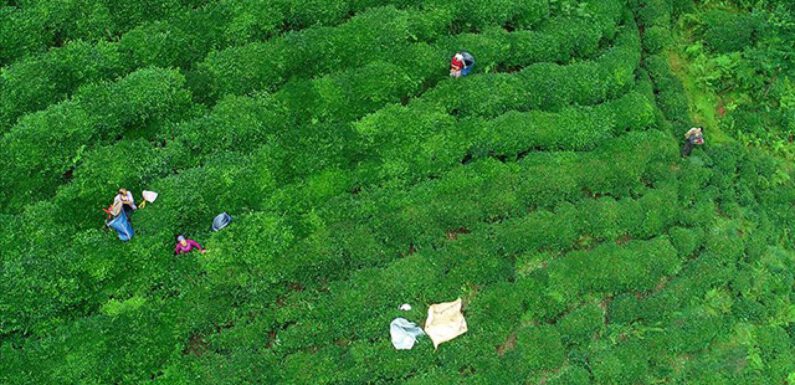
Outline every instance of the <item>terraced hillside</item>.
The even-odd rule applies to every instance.
[[[792,168],[783,160],[718,132],[688,158],[679,155],[684,133],[694,125],[691,102],[671,62],[671,32],[680,16],[701,4],[685,0],[489,0],[478,2],[359,0],[175,0],[119,2],[106,0],[0,2],[0,384],[795,384],[795,332]],[[390,343],[389,322],[401,316],[422,324],[429,304],[461,298],[470,331],[435,350],[426,337],[411,351],[396,351]],[[118,188],[158,191],[158,200],[133,214],[134,239],[123,243],[103,225],[103,212]],[[478,58],[473,74],[457,80],[448,77],[449,56],[464,48]],[[175,235],[183,233],[207,246],[207,254],[172,255]],[[209,231],[212,217],[227,210],[235,221],[220,232]]]

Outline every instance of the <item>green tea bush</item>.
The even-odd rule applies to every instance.
[[[680,256],[685,257],[691,256],[701,244],[704,235],[703,230],[698,228],[692,229],[676,227],[669,230],[669,235],[671,238],[672,243],[677,250]]]
[[[561,341],[561,336],[554,326],[543,325],[545,326],[534,326],[523,328],[517,332],[516,352],[521,358],[522,367],[532,370],[547,369],[554,369],[560,367],[564,361],[564,347]]]
[[[96,41],[113,38],[147,20],[156,20],[177,14],[186,10],[179,0],[148,1],[140,3],[127,2],[123,3],[102,0],[82,1],[57,1],[45,0],[34,2],[21,2],[12,6],[3,6],[1,16],[3,21],[0,25],[0,64],[4,65],[18,58],[45,51],[48,47],[59,47],[67,40],[77,40]]]
[[[15,128],[0,139],[1,164],[4,171],[0,178],[2,189],[2,207],[5,209],[14,207],[18,208],[26,202],[41,199],[54,192],[55,188],[62,182],[59,178],[76,163],[79,149],[93,137],[92,122],[88,113],[75,102],[70,101],[49,107],[47,110],[29,115],[19,121]]]
[[[3,128],[10,127],[22,114],[43,109],[52,102],[64,99],[74,90],[82,84],[102,79],[112,79],[122,72],[124,65],[120,54],[113,44],[102,42],[94,45],[81,41],[67,43],[62,49],[53,50],[51,54],[35,56],[3,68],[0,86],[0,98],[3,102],[0,106],[0,122]]]
[[[677,354],[686,353],[694,353],[709,348],[713,340],[722,334],[729,333],[728,326],[723,318],[718,316],[713,316],[691,311],[675,315],[672,321],[673,327],[668,328],[665,335],[659,337],[659,346],[665,346],[667,351]]]
[[[320,345],[342,338],[366,338],[382,335],[384,328],[399,312],[393,304],[398,299],[408,302],[420,301],[425,298],[423,292],[427,291],[434,282],[438,274],[431,263],[424,257],[416,255],[395,262],[385,269],[362,270],[353,277],[354,286],[349,286],[348,282],[333,284],[329,288],[332,296],[322,296],[321,301],[325,304],[313,309],[304,309],[303,314],[297,314],[298,322],[281,334],[285,340],[279,349],[291,349],[302,346]],[[384,309],[394,307],[392,312],[373,314],[373,309]],[[322,320],[332,316],[336,322],[320,326]],[[403,276],[401,280],[385,279],[394,276]]]
[[[651,54],[655,54],[659,52],[670,44],[670,30],[661,26],[653,26],[644,31],[643,47],[645,51]]]
[[[642,383],[646,381],[646,373],[649,369],[648,354],[644,349],[643,345],[635,341],[629,341],[629,342],[613,347],[613,349],[603,351],[595,354],[591,361],[594,384],[616,384]]]
[[[672,24],[672,15],[673,9],[671,0],[639,0],[640,6],[637,12],[637,17],[641,25],[648,27],[657,26],[667,26]]]
[[[763,23],[758,16],[745,13],[736,13],[720,10],[712,10],[703,15],[704,30],[703,35],[704,41],[708,47],[716,52],[722,53],[735,51],[739,51],[746,47],[753,45],[756,37],[763,26]]]
[[[175,71],[154,69],[148,69],[136,72],[114,83],[102,83],[82,88],[72,100],[51,106],[45,110],[25,117],[8,133],[0,139],[0,151],[4,172],[0,179],[5,194],[15,193],[8,200],[4,199],[4,206],[18,211],[22,202],[41,199],[53,193],[56,186],[62,183],[63,175],[78,163],[87,147],[86,143],[109,140],[124,134],[150,137],[169,123],[189,116],[192,108],[190,94],[183,88],[184,78]]]
[[[558,376],[550,380],[547,384],[554,385],[585,385],[591,383],[589,371],[585,368],[578,366],[569,366],[562,370]]]
[[[657,94],[658,105],[667,118],[674,126],[674,133],[681,137],[693,125],[689,118],[687,97],[684,94],[684,88],[678,78],[672,73],[665,57],[660,55],[647,56],[645,65],[655,82]]]
[[[510,112],[488,122],[472,122],[473,128],[466,128],[470,130],[478,130],[483,139],[477,138],[474,145],[479,153],[485,152],[514,157],[528,149],[544,149],[587,150],[593,148],[602,141],[628,129],[633,130],[642,129],[651,125],[653,116],[653,105],[643,96],[636,94],[628,94],[618,100],[599,105],[593,108],[569,108],[556,113],[548,113],[533,111],[525,113]]]
[[[358,384],[429,383],[505,384],[786,383],[793,372],[791,326],[792,259],[789,250],[793,195],[786,165],[720,138],[684,162],[679,155],[682,131],[692,126],[685,90],[668,63],[670,34],[692,2],[679,0],[482,2],[301,0],[219,1],[187,0],[154,3],[62,2],[7,2],[0,9],[0,36],[18,40],[0,42],[0,126],[0,313],[0,383]],[[426,336],[410,351],[396,351],[389,343],[388,322],[402,316],[422,325],[427,304],[463,297],[469,332],[435,350]],[[118,187],[159,191],[160,199],[132,215],[136,236],[126,243],[102,227],[101,211]],[[479,58],[473,76],[447,80],[449,54],[464,47]],[[207,246],[207,254],[171,255],[176,234],[184,234]],[[234,215],[234,223],[220,232],[210,232],[211,218],[224,210]],[[412,311],[398,311],[400,303],[411,303]]]
[[[246,158],[239,157],[233,153],[217,158],[202,167],[188,170],[179,174],[160,179],[147,186],[154,191],[174,191],[157,199],[158,209],[141,211],[136,219],[141,231],[154,231],[162,242],[173,241],[174,236],[182,232],[191,233],[208,229],[213,217],[222,211],[235,212],[244,212],[261,204],[266,190],[273,188],[273,180],[270,174],[259,166],[251,166]]]
[[[371,10],[355,17],[340,27],[319,27],[285,35],[281,38],[262,43],[256,43],[212,53],[206,60],[197,65],[198,77],[212,86],[205,92],[210,96],[219,97],[229,93],[243,94],[256,89],[267,89],[292,76],[309,76],[319,73],[327,73],[332,70],[362,65],[373,59],[395,58],[392,51],[397,44],[410,42],[414,33],[410,28],[418,25],[410,19],[424,17],[423,13],[398,10],[390,6]],[[436,28],[445,28],[444,23],[435,23]],[[274,66],[268,63],[281,63]]]
[[[214,85],[212,89],[200,91],[196,93],[220,96],[227,93],[243,94],[255,89],[268,89],[292,76],[305,77],[338,69],[359,66],[371,60],[393,60],[401,58],[399,52],[394,52],[400,45],[419,40],[432,40],[448,29],[454,15],[442,9],[434,12],[403,11],[388,7],[369,10],[337,28],[320,27],[286,35],[284,38],[232,48],[212,54],[198,66],[197,78]],[[616,15],[611,15],[605,11],[608,15],[599,19],[600,23],[586,30],[586,23],[578,20],[572,21],[575,33],[563,34],[554,22],[550,28],[527,36],[509,34],[501,36],[511,37],[521,49],[524,41],[534,42],[541,38],[568,44],[585,40],[597,40],[615,24]],[[444,43],[444,50],[436,60],[465,45],[474,52],[478,51],[479,67],[488,67],[487,63],[501,61],[488,54],[501,45],[490,39],[480,42],[484,38],[471,36]],[[528,63],[526,56],[530,53],[530,59],[546,59],[550,55],[542,52],[535,56],[532,50],[502,52],[523,58],[511,60],[511,65],[521,62]],[[286,63],[301,63],[297,65],[282,67],[267,65],[267,62],[281,62],[280,57]],[[562,52],[565,58],[571,55],[566,47],[556,47],[555,52]],[[596,38],[582,39],[590,34]],[[395,64],[401,64],[399,59]]]
[[[605,315],[601,308],[597,305],[591,304],[576,310],[562,318],[558,323],[558,327],[562,340],[566,345],[579,344],[588,344],[597,332],[604,329],[604,319]]]
[[[240,45],[272,36],[285,27],[284,23],[285,17],[299,18],[310,24],[332,25],[344,21],[352,7],[364,9],[366,5],[343,1],[338,4],[343,13],[329,19],[316,11],[324,4],[313,4],[304,8],[296,8],[280,0],[259,0],[245,4],[238,2],[223,2],[170,14],[163,20],[150,20],[127,31],[117,41],[107,42],[101,40],[93,44],[94,39],[70,41],[49,51],[23,58],[4,68],[8,72],[3,77],[0,98],[3,102],[0,121],[4,130],[20,116],[64,99],[72,94],[80,85],[97,81],[108,80],[147,66],[191,68],[194,62],[199,62],[213,49]],[[434,18],[423,18],[424,28],[433,28]],[[416,34],[421,38],[431,32]],[[379,5],[377,0],[373,5]]]
[[[699,298],[703,296],[711,289],[727,283],[737,271],[735,264],[723,262],[716,256],[707,254],[701,256],[685,266],[678,277],[667,283],[664,288],[657,293],[638,302],[639,309],[638,316],[651,322],[671,319],[679,309],[690,304],[694,298]]]
[[[618,324],[628,324],[639,318],[639,301],[636,295],[624,293],[619,295],[613,299],[608,310],[607,315],[611,323]]]
[[[82,106],[93,118],[99,134],[108,137],[133,129],[146,133],[150,131],[155,132],[171,123],[187,118],[192,110],[191,95],[184,87],[185,81],[184,77],[176,71],[152,68],[137,71],[117,81],[87,85],[78,90],[73,99]]]
[[[90,223],[95,225],[97,218],[97,209],[107,207],[111,202],[113,192],[124,186],[130,188],[144,186],[152,177],[166,175],[169,171],[168,160],[160,150],[151,147],[148,142],[140,139],[129,141],[124,141],[90,150],[85,153],[79,166],[75,168],[71,182],[59,188],[53,200],[64,217],[74,224]],[[140,194],[136,194],[135,199],[140,200]],[[95,210],[86,210],[87,207],[94,208]],[[124,158],[118,155],[125,154]]]

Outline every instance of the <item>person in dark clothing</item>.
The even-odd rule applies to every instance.
[[[694,127],[687,131],[685,134],[686,141],[682,149],[682,156],[686,157],[689,156],[695,146],[704,144],[703,132],[702,128],[698,128]]]

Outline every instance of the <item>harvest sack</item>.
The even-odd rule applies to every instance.
[[[155,201],[158,197],[158,193],[152,191],[148,191],[144,190],[142,193],[144,200],[151,203]]]
[[[218,231],[224,228],[232,221],[232,217],[228,213],[224,212],[215,217],[211,227],[213,231]]]
[[[120,240],[124,241],[128,241],[133,237],[134,233],[133,229],[130,223],[124,210],[121,210],[119,214],[112,219],[108,221],[106,221],[106,225],[116,231]]]
[[[428,310],[428,316],[425,325],[425,333],[432,339],[435,349],[442,343],[452,340],[458,336],[467,332],[467,325],[464,317],[461,311],[462,305],[462,301],[459,297],[456,301],[431,305]]]
[[[466,67],[461,70],[461,75],[464,76],[468,75],[472,70],[475,64],[475,60],[473,56],[468,52],[464,51],[465,52],[462,52],[463,59],[465,66]]]
[[[392,343],[395,348],[399,350],[407,350],[412,349],[417,337],[426,334],[417,325],[403,318],[395,318],[390,325],[390,334]]]

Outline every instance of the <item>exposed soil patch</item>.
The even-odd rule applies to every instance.
[[[296,292],[301,292],[305,289],[303,285],[297,282],[293,282],[288,285],[289,289]]]
[[[459,228],[451,230],[446,231],[447,239],[452,240],[457,240],[459,234],[469,234],[471,231],[465,227],[459,227]]]
[[[66,182],[68,182],[72,180],[74,171],[74,167],[72,167],[62,174],[62,179]]]
[[[276,330],[271,330],[268,334],[268,339],[265,345],[266,349],[271,349],[274,344],[276,340],[277,333]]]
[[[202,335],[197,333],[192,335],[189,339],[188,343],[182,353],[185,355],[194,355],[200,357],[209,350],[209,344]]]
[[[498,356],[502,357],[506,353],[514,349],[516,345],[517,339],[516,332],[512,332],[508,337],[505,342],[497,347],[497,352]]]

